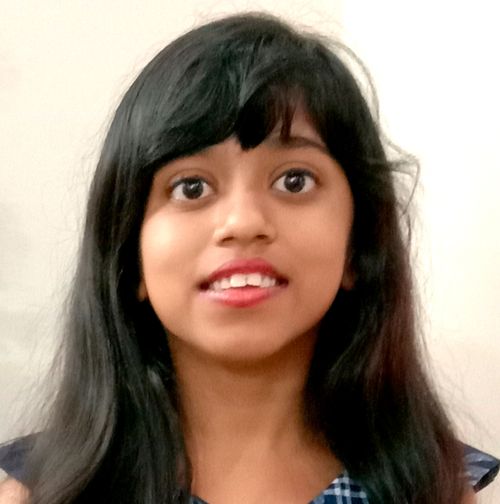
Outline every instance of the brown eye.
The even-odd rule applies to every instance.
[[[203,179],[199,177],[188,177],[177,180],[173,185],[171,191],[171,198],[175,200],[195,200],[203,198],[213,193],[213,190],[209,184]]]
[[[286,172],[274,182],[272,187],[282,192],[297,193],[304,193],[310,191],[316,184],[315,178],[309,170],[298,169],[294,169]]]

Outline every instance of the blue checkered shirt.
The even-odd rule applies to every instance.
[[[312,500],[309,504],[369,504],[369,502],[366,494],[359,484],[358,484],[350,477],[345,469],[322,493]],[[190,503],[191,504],[209,504],[198,497],[192,497]]]
[[[345,469],[322,493],[312,500],[309,504],[369,504],[367,495],[361,486],[349,476]],[[500,461],[491,455],[464,444],[466,466],[469,482],[476,492],[488,485],[496,476],[500,468]],[[24,461],[36,435],[31,435],[0,445],[0,468],[13,478],[23,481],[24,471]],[[191,497],[191,504],[208,504],[196,497]]]

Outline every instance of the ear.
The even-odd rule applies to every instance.
[[[137,296],[139,301],[141,302],[145,301],[148,297],[148,294],[147,289],[145,283],[143,279],[141,279],[137,290]]]
[[[353,289],[355,284],[355,277],[354,273],[349,265],[348,264],[344,270],[341,281],[341,288],[348,291]]]
[[[349,250],[345,261],[343,273],[341,280],[341,288],[348,291],[353,289],[355,285],[356,276],[352,264],[352,250]]]

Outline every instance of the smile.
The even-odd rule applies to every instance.
[[[247,307],[255,305],[281,292],[288,284],[288,280],[275,270],[271,264],[260,258],[242,259],[230,261],[224,264],[212,273],[200,286],[203,295],[209,299],[228,306],[237,307]]]
[[[278,279],[258,273],[251,273],[249,274],[235,274],[215,281],[208,286],[208,289],[216,291],[220,291],[235,288],[242,288],[248,286],[260,288],[268,288],[273,287],[278,284]]]

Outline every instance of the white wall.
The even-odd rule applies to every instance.
[[[420,278],[424,286],[429,345],[442,389],[467,440],[500,455],[499,346],[496,340],[499,323],[495,302],[500,293],[500,277],[495,259],[500,256],[498,186],[499,157],[494,141],[499,139],[498,77],[495,73],[493,16],[480,1],[470,10],[450,2],[344,1],[274,1],[272,9],[264,2],[186,0],[176,3],[169,1],[109,0],[97,3],[79,0],[69,2],[26,0],[15,2],[0,0],[0,405],[0,441],[22,431],[19,416],[24,407],[23,398],[45,369],[54,345],[59,309],[72,271],[88,182],[107,123],[122,93],[145,62],[169,40],[190,27],[221,13],[263,8],[331,34],[341,33],[371,68],[379,90],[385,122],[393,138],[422,158],[421,229],[418,241]]]
[[[421,180],[417,203],[421,210],[415,240],[418,257],[418,276],[422,290],[422,300],[428,345],[440,389],[466,441],[500,456],[500,231],[500,150],[500,115],[498,50],[500,46],[496,6],[487,0],[472,2],[440,0],[413,2],[397,0],[347,0],[344,4],[345,38],[362,56],[372,73],[379,91],[382,113],[387,131],[394,140],[418,156],[421,161]],[[482,493],[482,503],[500,503],[500,481]]]

